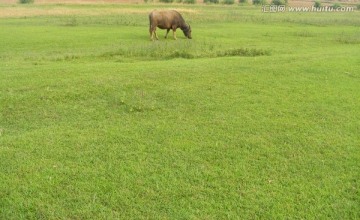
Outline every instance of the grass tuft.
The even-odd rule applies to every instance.
[[[241,48],[237,49],[232,49],[218,52],[217,55],[217,56],[221,57],[228,56],[238,56],[249,57],[262,56],[267,55],[267,56],[271,54],[269,50],[257,49],[251,48],[253,49],[245,48]]]
[[[360,44],[360,33],[356,33],[358,34],[351,34],[353,35],[345,34],[341,34],[338,38],[337,36],[336,41],[341,43],[344,44]]]
[[[194,57],[195,56],[190,53],[185,51],[179,51],[177,50],[175,51],[167,57],[171,59],[176,58],[178,58],[193,59]]]

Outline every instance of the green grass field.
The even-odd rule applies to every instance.
[[[137,5],[60,5],[0,5],[0,67],[0,219],[360,219],[360,12],[338,13],[261,13],[261,7],[246,6],[176,5],[141,4]],[[178,40],[164,39],[165,31],[158,31],[160,41],[151,42],[148,30],[148,13],[155,8],[177,8],[192,27],[193,40],[188,40],[178,30]]]

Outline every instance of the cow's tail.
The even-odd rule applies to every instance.
[[[153,18],[152,13],[150,13],[149,16],[149,30],[151,30],[152,26],[152,16]]]
[[[153,16],[153,14],[152,11],[149,15],[149,27],[150,39],[153,40],[153,29],[152,27],[153,23],[152,25],[153,18],[152,20]]]

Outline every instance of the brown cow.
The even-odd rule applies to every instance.
[[[188,38],[191,39],[191,29],[190,25],[186,24],[185,20],[182,17],[180,13],[174,10],[165,10],[161,11],[155,10],[149,14],[150,27],[149,31],[151,40],[153,40],[154,34],[156,38],[158,41],[158,37],[156,33],[156,27],[158,27],[161,29],[167,29],[167,31],[165,37],[166,39],[171,28],[173,31],[173,36],[176,41],[176,29],[179,28],[183,31],[184,35]]]

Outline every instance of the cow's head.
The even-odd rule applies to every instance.
[[[191,28],[189,24],[188,26],[187,26],[182,30],[184,34],[187,38],[192,39],[191,32]]]

